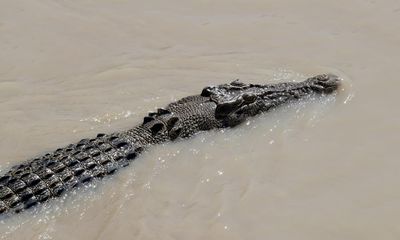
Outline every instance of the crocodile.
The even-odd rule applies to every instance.
[[[336,92],[341,81],[338,76],[331,74],[322,74],[307,79],[302,82],[288,82],[260,85],[262,84],[247,84],[237,80],[230,83],[205,87],[200,94],[186,97],[171,103],[164,108],[160,108],[144,117],[143,123],[123,132],[108,134],[101,133],[90,139],[83,139],[78,142],[21,163],[13,167],[0,176],[0,214],[13,214],[60,196],[74,188],[94,180],[114,173],[119,169],[127,166],[140,154],[153,145],[188,138],[200,132],[215,129],[233,127],[238,125],[250,117],[263,113],[282,105],[312,95],[324,95]]]

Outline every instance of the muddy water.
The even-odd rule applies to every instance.
[[[19,1],[0,1],[0,163],[2,171],[23,160],[100,132],[109,133],[128,128],[138,123],[146,112],[180,97],[198,93],[205,85],[223,83],[237,78],[256,83],[299,80],[318,73],[333,72],[344,77],[343,87],[336,96],[295,104],[252,120],[238,128],[201,134],[190,140],[156,147],[143,155],[133,164],[112,177],[69,194],[62,199],[48,203],[34,210],[0,222],[1,239],[285,239],[400,239],[400,199],[400,163],[398,155],[400,110],[398,97],[400,57],[400,2],[392,0],[378,1],[277,1],[151,1],[98,0],[72,1],[53,0]]]

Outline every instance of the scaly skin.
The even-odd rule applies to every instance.
[[[143,123],[127,131],[113,134],[98,134],[94,139],[84,139],[76,143],[13,167],[0,178],[0,213],[13,212],[19,212],[51,198],[57,197],[69,190],[87,182],[113,173],[119,169],[128,165],[145,149],[152,145],[174,140],[178,138],[187,138],[199,132],[219,128],[233,127],[251,117],[294,100],[313,94],[329,94],[336,90],[340,82],[337,76],[329,74],[325,75],[319,75],[299,83],[282,83],[265,85],[245,84],[238,81],[222,85],[204,88],[201,94],[187,97],[170,104],[164,109],[159,109],[145,117]]]

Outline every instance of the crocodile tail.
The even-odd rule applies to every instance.
[[[103,134],[98,134],[96,138],[90,139],[84,139],[76,144],[72,144],[64,148],[60,148],[55,151],[13,167],[6,173],[0,177],[0,213],[13,212],[19,212],[51,198],[57,197],[61,195],[65,192],[83,183],[89,182],[96,178],[100,178],[113,173],[120,168],[127,166],[143,150],[143,146],[138,142],[127,132],[123,133],[109,135]]]

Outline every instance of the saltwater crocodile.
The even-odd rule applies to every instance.
[[[269,110],[286,103],[314,94],[328,94],[334,92],[341,82],[337,76],[330,74],[326,74],[312,77],[302,82],[291,82],[262,85],[256,84],[246,84],[237,80],[227,84],[207,87],[202,90],[201,94],[187,97],[169,104],[166,108],[161,108],[145,117],[143,123],[124,132],[111,134],[99,134],[93,139],[83,139],[76,144],[72,144],[15,166],[0,177],[0,213],[8,213],[19,212],[51,198],[57,197],[69,190],[90,181],[113,173],[120,168],[126,166],[144,150],[152,145],[189,137],[199,132],[219,128],[233,127],[241,123],[250,117]]]

